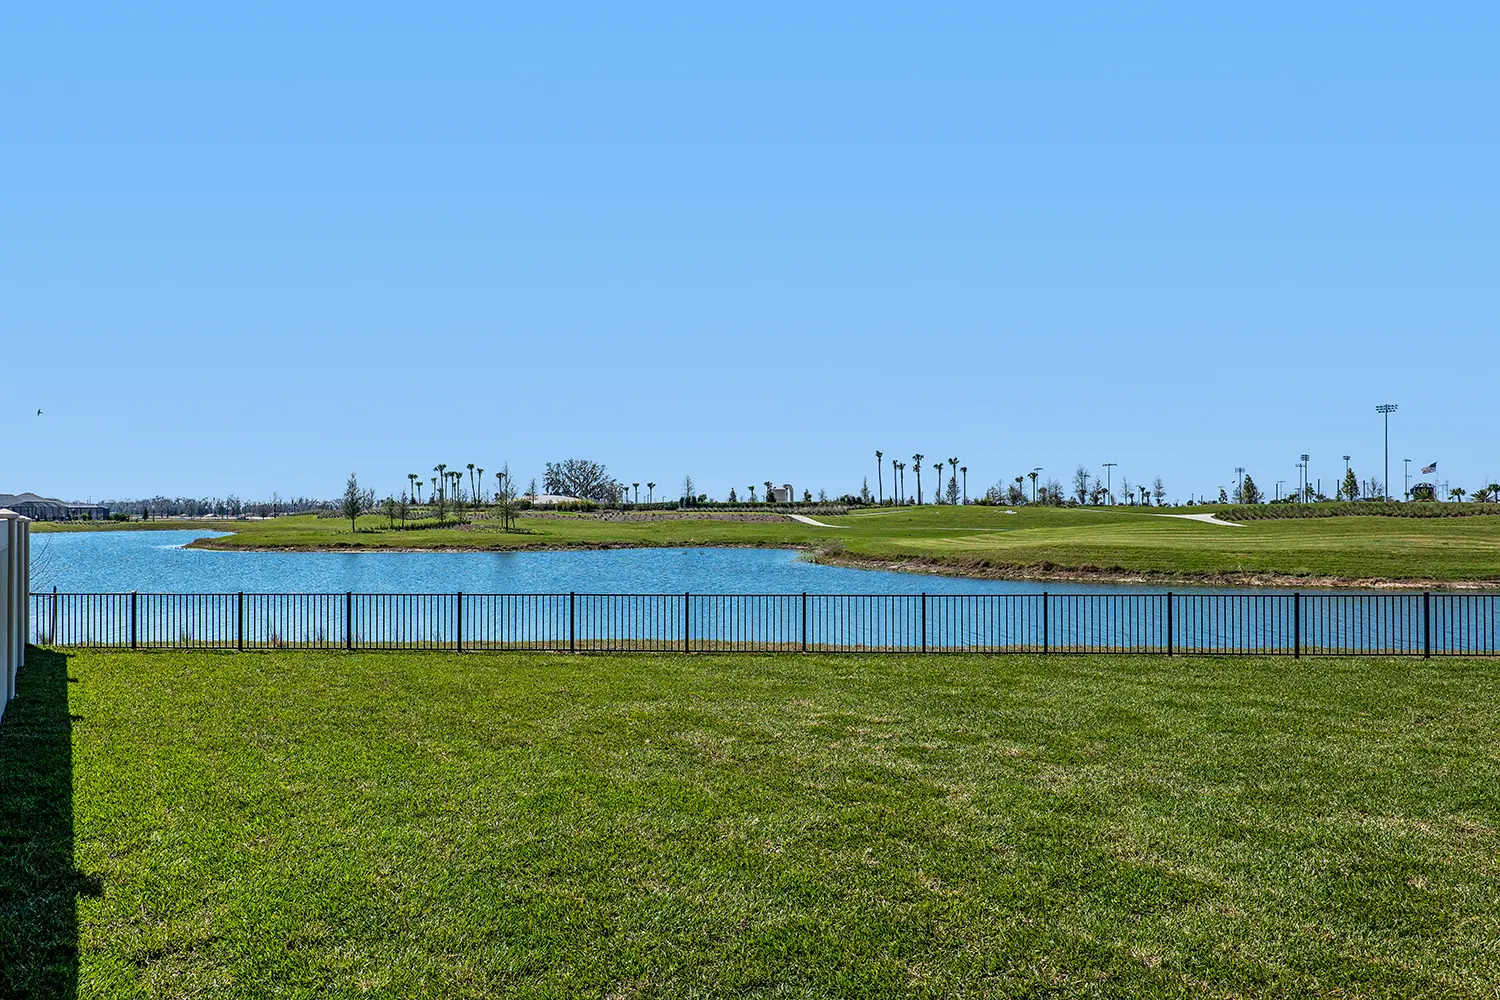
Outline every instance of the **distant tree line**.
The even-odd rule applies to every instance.
[[[233,494],[226,497],[180,497],[172,498],[160,495],[147,498],[108,499],[102,503],[113,510],[147,518],[166,517],[201,517],[210,515],[223,518],[234,518],[248,516],[265,517],[332,510],[335,506],[334,501],[304,497],[282,498],[279,493],[275,493],[267,500],[245,501]]]

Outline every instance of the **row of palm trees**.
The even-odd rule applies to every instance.
[[[439,463],[431,470],[436,474],[428,480],[429,495],[427,502],[443,504],[455,499],[462,500],[463,471],[449,470],[446,463]],[[485,503],[480,490],[484,481],[484,468],[469,462],[466,467],[469,475],[470,498],[476,503]],[[408,473],[412,503],[423,504],[422,493],[424,484],[419,473]],[[514,494],[514,484],[508,478],[508,473],[504,470],[496,473],[496,495]],[[653,502],[656,483],[647,481],[648,503]],[[634,501],[639,504],[639,490],[643,483],[633,481]]]
[[[445,504],[452,501],[464,499],[463,484],[464,470],[450,470],[446,463],[439,463],[433,467],[433,474],[425,485],[430,489],[425,503]],[[484,504],[483,489],[485,469],[475,463],[467,463],[469,492],[468,497],[476,504]],[[422,495],[424,484],[420,473],[407,473],[411,501],[416,504],[424,503]],[[497,496],[515,492],[507,471],[495,472]]]
[[[893,488],[896,494],[893,499],[898,503],[904,503],[905,496],[904,473],[908,467],[907,463],[891,458]],[[950,482],[956,482],[961,473],[963,478],[962,493],[962,502],[967,505],[967,465],[959,466],[960,458],[950,457],[946,462],[953,470]],[[923,501],[921,478],[922,467],[926,456],[916,452],[911,460],[916,480],[916,503],[920,505]],[[875,450],[877,466],[877,502],[884,503],[883,488],[884,451]],[[936,503],[942,504],[941,478],[945,462],[939,461],[931,465],[938,477],[938,488],[934,489],[934,499]]]
[[[1473,491],[1472,496],[1473,502],[1485,502],[1500,501],[1500,483],[1490,483]],[[1470,495],[1469,491],[1461,487],[1454,487],[1448,490],[1450,499],[1462,502],[1464,497]]]

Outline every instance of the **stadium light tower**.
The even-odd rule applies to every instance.
[[[1375,407],[1376,412],[1382,414],[1384,419],[1385,459],[1384,480],[1382,484],[1384,499],[1389,500],[1389,414],[1397,410],[1399,404],[1380,404]]]
[[[1113,498],[1111,484],[1111,472],[1112,468],[1117,466],[1117,463],[1111,462],[1107,462],[1102,464],[1106,471],[1106,479],[1107,477],[1106,493],[1112,504]]]
[[[1299,495],[1299,502],[1305,502],[1307,498],[1307,488],[1309,484],[1309,475],[1308,464],[1311,457],[1306,453],[1299,455],[1301,464],[1301,478],[1302,482],[1301,491]]]
[[[1244,503],[1243,482],[1243,476],[1245,472],[1245,467],[1236,467],[1234,470],[1238,478],[1238,483],[1235,503]]]
[[[1403,458],[1404,468],[1404,489],[1403,496],[1409,499],[1409,482],[1410,478],[1409,467],[1411,462],[1411,458]]]

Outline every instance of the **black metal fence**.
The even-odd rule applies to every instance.
[[[71,594],[31,594],[32,642],[41,645],[153,649],[374,649],[736,652],[779,651],[1104,653],[1108,652],[1301,655],[1376,654],[1423,656],[1500,654],[1500,594],[1064,594],[996,595],[429,594]]]

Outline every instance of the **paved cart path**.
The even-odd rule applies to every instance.
[[[1221,520],[1215,514],[1209,513],[1179,514],[1151,513],[1149,516],[1176,518],[1229,527],[1243,527],[1243,524]],[[789,513],[785,516],[809,525],[828,528],[836,528],[841,526],[828,524],[800,514]],[[991,528],[978,528],[969,530],[1000,530]],[[1005,514],[1015,514],[1014,510],[1005,510]],[[945,527],[932,530],[951,530]],[[851,516],[872,516],[874,515],[849,515]],[[1090,511],[1093,512],[1106,513],[1106,511]]]
[[[827,524],[803,515],[792,513],[785,515],[796,521],[815,526],[829,528],[836,528],[841,526]]]
[[[1244,527],[1244,524],[1222,520],[1212,513],[1176,514],[1171,514],[1136,511],[1112,510],[1105,510],[1094,508],[1077,508],[1082,511],[1097,513],[1114,513],[1131,514],[1137,516],[1151,516],[1166,517],[1190,520],[1222,526],[1235,527]]]
[[[1243,524],[1221,520],[1214,514],[1210,513],[1196,514],[1156,514],[1152,516],[1168,517],[1199,521],[1205,523],[1234,527],[1243,527]]]

